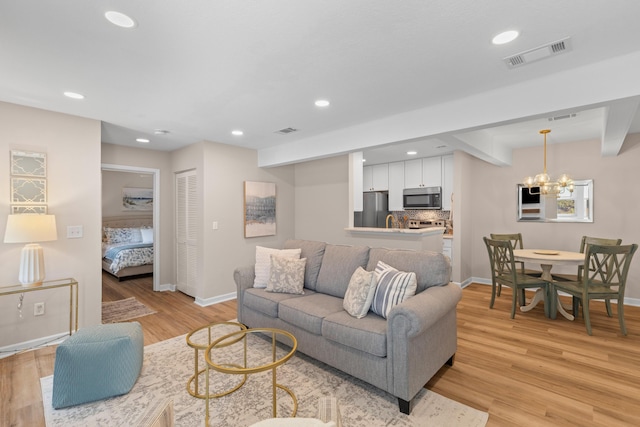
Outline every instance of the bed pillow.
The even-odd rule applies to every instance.
[[[278,255],[276,256],[298,259],[300,258],[301,250],[300,248],[294,249],[276,249],[256,246],[256,253],[255,276],[253,288],[266,288],[270,277],[271,265],[271,255]]]
[[[149,243],[147,244],[153,243],[153,228],[144,228],[140,230],[142,241],[142,243]]]
[[[379,261],[374,273],[377,278],[377,284],[376,289],[371,306],[371,311],[386,319],[392,308],[414,295],[415,295],[417,287],[417,281],[415,272],[402,272],[380,261]]]
[[[129,227],[119,228],[105,227],[104,230],[105,238],[105,242],[110,244],[125,243],[138,243],[142,242],[142,237],[141,233],[140,228],[133,228]]]
[[[376,277],[374,272],[364,270],[362,267],[358,267],[351,278],[343,300],[343,308],[352,316],[356,318],[362,318],[366,316],[370,308],[376,289]]]
[[[266,289],[267,292],[296,294],[304,294],[304,278],[306,258],[298,259],[271,255],[271,266],[270,277]]]

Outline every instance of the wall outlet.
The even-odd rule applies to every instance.
[[[45,304],[44,302],[34,303],[34,316],[40,316],[45,314]]]

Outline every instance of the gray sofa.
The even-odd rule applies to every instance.
[[[249,327],[269,327],[283,329],[293,334],[298,342],[298,351],[360,379],[397,397],[401,413],[410,413],[412,399],[429,380],[445,363],[452,365],[457,345],[456,306],[462,295],[461,288],[450,281],[451,268],[448,258],[441,253],[327,244],[323,242],[300,240],[287,240],[284,249],[301,248],[301,258],[306,258],[304,295],[273,293],[253,287],[255,274],[254,265],[236,268],[233,276],[237,286],[238,320]],[[373,271],[380,260],[401,271],[416,272],[418,285],[416,294],[393,308],[386,319],[370,312],[361,320],[350,316],[343,308],[343,298],[353,272],[360,266],[369,271]]]

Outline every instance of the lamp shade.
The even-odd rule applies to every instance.
[[[4,243],[26,243],[52,241],[57,240],[57,235],[55,215],[31,214],[14,214],[8,216],[7,224],[5,232]]]

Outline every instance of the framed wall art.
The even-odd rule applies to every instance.
[[[135,211],[153,211],[153,188],[122,188],[122,209],[128,211],[134,210]]]
[[[43,204],[47,203],[46,191],[47,185],[47,180],[39,178],[13,177],[11,179],[11,190],[12,194],[11,199],[12,203],[21,204]]]
[[[11,175],[16,176],[41,177],[42,178],[46,177],[47,171],[46,154],[37,152],[19,151],[11,150]]]
[[[244,234],[245,238],[276,235],[276,183],[244,181]]]
[[[47,214],[47,205],[11,205],[11,214]]]

